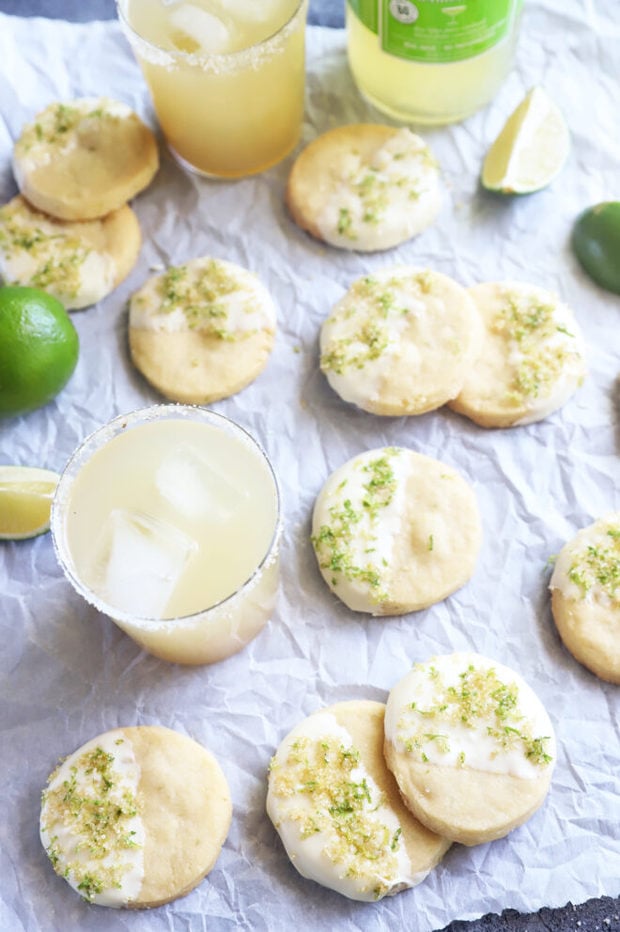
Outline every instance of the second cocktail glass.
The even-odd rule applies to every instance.
[[[58,560],[75,589],[148,651],[168,661],[190,664],[212,663],[237,652],[260,631],[271,616],[278,588],[280,520],[278,487],[270,463],[257,443],[233,421],[204,409],[177,405],[159,405],[117,418],[88,437],[71,458],[59,482],[52,509],[51,529]]]
[[[152,96],[156,114],[171,151],[183,166],[210,177],[233,178],[261,172],[283,159],[297,145],[304,113],[306,0],[121,0],[117,0],[120,21],[139,61]]]

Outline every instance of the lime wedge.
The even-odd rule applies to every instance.
[[[46,532],[49,528],[51,503],[59,478],[55,472],[43,469],[9,465],[0,467],[0,540],[17,540],[30,538]]]
[[[533,87],[508,119],[499,135],[487,153],[482,170],[482,185],[488,190],[505,194],[523,194],[535,192],[549,184],[561,170],[567,158],[570,146],[569,132],[562,113],[554,102],[541,87]]]

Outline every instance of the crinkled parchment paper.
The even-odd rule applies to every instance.
[[[183,668],[153,659],[75,594],[56,563],[50,537],[0,546],[1,752],[5,808],[0,824],[0,930],[154,930],[437,929],[455,918],[471,918],[508,907],[525,911],[619,893],[620,832],[618,715],[620,690],[597,680],[564,651],[552,623],[547,590],[550,558],[577,530],[620,503],[618,388],[620,299],[599,290],[583,276],[568,248],[570,225],[581,208],[620,195],[618,119],[620,43],[616,15],[573,0],[527,3],[517,65],[490,106],[458,126],[425,132],[443,168],[446,192],[438,223],[414,241],[383,255],[350,255],[324,247],[294,227],[283,205],[283,190],[291,159],[258,178],[218,184],[184,175],[162,147],[163,165],[154,185],[135,202],[145,240],[139,262],[128,280],[104,302],[73,317],[82,343],[78,368],[67,389],[47,408],[0,424],[0,460],[60,470],[83,437],[115,415],[161,400],[132,368],[126,348],[127,298],[153,267],[207,254],[240,262],[260,275],[279,306],[279,334],[268,368],[251,387],[213,407],[237,420],[264,444],[280,477],[285,519],[281,597],[270,625],[242,653],[213,667]],[[503,840],[471,849],[456,845],[419,888],[373,905],[354,903],[302,879],[291,866],[264,810],[267,765],[280,740],[301,718],[325,704],[356,698],[381,699],[414,662],[436,653],[472,648],[520,670],[546,704],[560,740],[557,765],[548,802],[528,823]],[[429,265],[468,285],[485,280],[524,279],[558,291],[574,309],[588,341],[590,376],[564,409],[535,426],[488,432],[444,409],[416,418],[379,418],[348,407],[330,390],[318,367],[317,337],[321,322],[354,277],[397,263]],[[158,723],[186,732],[216,753],[231,785],[235,816],[224,850],[209,878],[185,899],[148,913],[128,913],[87,906],[54,874],[38,840],[39,793],[58,757],[114,726]],[[308,537],[313,500],[329,472],[360,451],[386,444],[408,446],[454,465],[473,483],[483,516],[484,542],[474,577],[459,593],[425,611],[402,618],[372,619],[351,613],[331,595],[318,575]],[[24,123],[51,100],[104,93],[127,101],[153,123],[147,91],[117,23],[77,25],[0,16],[0,188],[4,201],[16,193],[10,166],[11,145]],[[479,191],[477,180],[483,155],[517,101],[536,82],[542,82],[567,115],[574,141],[570,162],[551,187],[533,196],[502,200]],[[383,119],[359,98],[347,70],[344,33],[314,28],[310,30],[305,141],[339,123]]]

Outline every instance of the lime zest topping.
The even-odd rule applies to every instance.
[[[17,148],[24,152],[28,152],[34,145],[51,145],[62,146],[73,131],[85,120],[97,120],[106,119],[114,121],[118,120],[117,116],[102,105],[87,111],[82,107],[59,102],[49,106],[40,114],[35,122],[25,127],[20,138],[17,143]]]
[[[338,505],[332,505],[329,510],[330,522],[321,526],[316,534],[311,538],[320,567],[332,571],[332,585],[338,585],[340,575],[350,581],[356,580],[368,585],[373,602],[383,602],[389,597],[384,590],[380,571],[370,561],[362,567],[355,562],[352,546],[360,523],[365,519],[369,522],[370,532],[365,552],[371,554],[375,549],[373,545],[376,541],[376,524],[382,510],[390,504],[396,489],[396,479],[391,461],[400,452],[395,448],[385,448],[381,455],[364,464],[362,470],[370,476],[363,486],[363,497],[360,503],[362,510],[356,510],[349,497]]]
[[[131,867],[123,861],[122,851],[137,847],[130,821],[138,814],[138,801],[134,794],[118,785],[114,768],[114,755],[97,746],[80,756],[70,770],[70,776],[53,789],[49,787],[43,791],[42,798],[45,808],[44,830],[49,831],[53,825],[62,824],[77,841],[76,852],[86,851],[90,860],[88,865],[78,860],[70,861],[60,847],[58,836],[53,833],[46,851],[56,872],[75,881],[78,890],[89,900],[106,889],[120,888],[123,876]],[[50,776],[48,783],[52,783],[59,769]],[[78,783],[78,773],[84,778]]]
[[[321,832],[326,833],[323,855],[340,868],[341,876],[357,879],[363,889],[371,889],[377,898],[386,894],[399,876],[397,853],[402,843],[400,827],[395,831],[383,822],[379,810],[386,802],[382,792],[360,772],[360,755],[356,747],[345,747],[339,737],[327,735],[318,740],[301,737],[291,745],[283,761],[271,767],[273,792],[277,796],[290,802],[286,816],[297,824],[300,838],[305,839]],[[297,797],[300,806],[294,805]]]
[[[609,546],[589,544],[574,554],[568,573],[568,577],[581,591],[581,595],[585,598],[593,589],[597,588],[601,590],[613,601],[620,601],[620,526],[612,526],[604,532],[609,541]]]
[[[502,306],[496,315],[492,328],[494,332],[515,344],[519,353],[519,361],[514,368],[513,375],[506,400],[518,406],[527,400],[543,396],[549,393],[567,365],[578,356],[578,349],[570,347],[569,341],[576,341],[576,336],[557,323],[555,316],[556,309],[553,304],[542,302],[535,296],[528,297],[506,290]],[[559,342],[552,340],[559,333],[565,338]]]
[[[496,748],[492,755],[518,748],[531,763],[542,766],[549,764],[553,758],[546,751],[545,742],[551,740],[550,736],[533,736],[519,709],[517,683],[506,683],[499,679],[494,668],[477,668],[473,663],[460,673],[458,685],[446,685],[437,668],[418,663],[414,668],[433,680],[436,702],[424,707],[417,702],[408,703],[399,722],[400,738],[407,753],[416,754],[424,762],[429,762],[429,744],[442,755],[452,752],[449,736],[439,731],[428,732],[427,723],[430,719],[439,727],[444,723],[454,728],[479,729],[484,726],[484,733],[494,741]],[[463,766],[465,761],[464,751],[460,750],[457,755],[457,765]],[[453,740],[458,743],[458,732],[454,732]]]
[[[92,250],[73,232],[68,232],[59,227],[57,233],[46,233],[38,226],[33,227],[29,219],[33,214],[18,203],[9,203],[0,209],[0,248],[6,260],[10,261],[17,254],[26,252],[37,264],[27,283],[32,286],[47,289],[56,287],[59,292],[67,296],[75,297],[81,285],[81,268]]]
[[[409,315],[411,310],[397,300],[397,289],[403,285],[403,280],[396,277],[384,281],[371,276],[363,276],[352,285],[345,299],[345,303],[327,323],[332,324],[337,320],[356,320],[357,325],[351,335],[329,340],[319,362],[322,372],[332,371],[341,376],[348,368],[361,369],[369,363],[381,357],[393,342],[390,337],[390,320]],[[423,272],[415,276],[415,284],[421,293],[428,293],[432,286],[429,277]]]
[[[223,263],[215,259],[210,259],[206,267],[192,275],[187,265],[171,266],[159,279],[158,286],[161,302],[159,313],[169,314],[178,309],[183,312],[190,330],[195,329],[221,340],[236,341],[245,338],[256,332],[251,330],[235,331],[230,329],[227,299],[234,294],[240,294],[245,290],[239,281],[226,267]],[[249,313],[254,310],[251,296],[245,296],[242,309]]]

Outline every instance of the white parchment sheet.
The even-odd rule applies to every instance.
[[[460,125],[424,132],[442,166],[446,192],[439,221],[417,239],[385,255],[350,255],[321,246],[293,226],[283,205],[283,189],[292,158],[258,178],[226,183],[203,181],[182,173],[162,146],[162,167],[155,183],[134,202],[145,240],[140,258],[128,280],[101,304],[73,316],[82,343],[79,364],[70,384],[50,406],[24,417],[0,422],[0,460],[60,470],[81,439],[114,416],[161,400],[132,368],[126,347],[127,297],[149,276],[151,267],[209,254],[246,265],[260,276],[279,304],[279,333],[268,367],[251,387],[213,407],[248,428],[266,447],[281,482],[285,525],[281,593],[276,613],[264,632],[242,653],[213,667],[184,668],[153,659],[74,593],[56,563],[50,537],[0,545],[1,754],[4,804],[0,825],[0,930],[257,930],[427,930],[508,907],[526,911],[620,893],[620,754],[618,724],[620,690],[600,681],[576,663],[560,644],[548,607],[549,558],[579,529],[620,504],[619,444],[620,300],[589,283],[569,251],[572,219],[587,205],[620,196],[620,44],[616,5],[546,0],[526,4],[517,66],[491,105]],[[518,669],[544,700],[556,729],[560,748],[552,788],[546,804],[526,825],[499,841],[471,849],[455,845],[421,887],[375,904],[357,904],[301,878],[291,866],[264,810],[267,766],[281,738],[303,717],[325,704],[356,698],[381,700],[413,663],[437,653],[473,649]],[[574,309],[588,341],[589,378],[565,408],[536,426],[487,432],[444,408],[419,418],[380,418],[349,407],[332,392],[318,369],[318,331],[333,302],[363,273],[400,263],[430,266],[468,285],[484,280],[523,279],[558,291]],[[190,735],[215,752],[231,785],[235,813],[230,834],[212,875],[185,899],[148,913],[117,912],[87,905],[54,873],[38,841],[39,794],[57,759],[108,728],[159,723]],[[474,577],[460,592],[426,611],[399,618],[373,619],[350,612],[331,595],[319,576],[308,539],[313,499],[330,472],[358,452],[386,444],[403,445],[443,460],[463,472],[475,489],[483,517],[484,542]],[[117,23],[74,24],[0,16],[0,192],[4,202],[16,192],[10,165],[11,146],[25,121],[54,99],[106,94],[127,101],[154,124],[147,91]],[[569,164],[551,187],[533,196],[502,200],[480,191],[477,180],[484,152],[529,86],[541,82],[563,109],[571,127],[573,146]],[[383,119],[358,97],[347,68],[343,32],[310,28],[305,142],[338,123]]]

